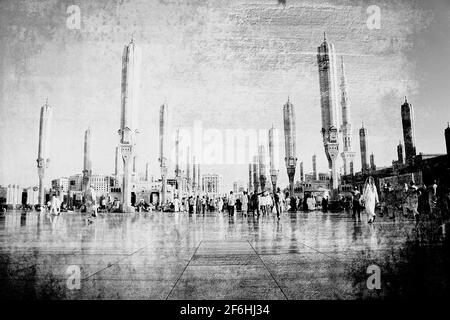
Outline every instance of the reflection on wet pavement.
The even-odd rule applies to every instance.
[[[448,239],[444,235],[446,227],[433,222],[422,222],[417,226],[409,219],[391,220],[382,217],[372,226],[365,221],[356,223],[347,213],[327,213],[317,212],[284,214],[279,222],[272,216],[258,218],[237,216],[230,218],[226,214],[212,213],[190,216],[185,213],[158,213],[115,214],[99,217],[92,224],[80,213],[64,213],[58,218],[32,212],[8,212],[0,217],[0,298],[41,299],[372,299],[423,296],[448,295],[449,273]],[[369,265],[378,265],[381,271],[381,289],[369,289],[366,283],[369,276],[366,271]]]

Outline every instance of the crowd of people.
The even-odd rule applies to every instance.
[[[334,209],[348,211],[355,220],[360,221],[362,214],[366,214],[368,223],[374,223],[377,217],[386,215],[391,219],[395,219],[400,216],[407,217],[411,216],[417,223],[423,215],[432,217],[445,215],[449,213],[450,198],[448,189],[439,188],[436,181],[428,187],[424,185],[417,186],[414,182],[400,186],[393,186],[389,183],[384,184],[378,191],[373,177],[368,177],[361,191],[355,186],[350,195],[340,197]],[[178,212],[186,212],[190,214],[204,214],[208,212],[227,212],[229,216],[233,216],[240,211],[243,215],[266,216],[273,213],[280,219],[281,212],[307,212],[320,209],[324,212],[328,211],[329,194],[327,189],[319,197],[309,192],[305,192],[302,197],[283,192],[278,187],[275,192],[270,193],[266,191],[249,193],[245,191],[237,196],[232,190],[226,196],[213,196],[197,194],[179,198],[175,196],[173,200],[163,205],[158,207],[141,199],[134,204],[135,212],[150,212],[156,210]],[[49,200],[40,210],[55,215],[59,215],[63,212],[77,210],[88,213],[95,217],[100,213],[111,213],[120,212],[121,208],[119,199],[102,195],[98,197],[92,185],[85,192],[83,203],[77,209],[60,200],[54,193]]]

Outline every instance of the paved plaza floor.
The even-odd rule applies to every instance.
[[[369,225],[365,216],[362,222],[355,222],[347,212],[327,213],[316,212],[283,213],[279,223],[273,215],[256,218],[238,215],[229,218],[227,213],[208,212],[204,215],[189,215],[185,213],[160,213],[107,214],[96,218],[91,224],[86,215],[77,212],[63,213],[58,217],[30,212],[8,212],[0,215],[0,298],[39,299],[373,299],[436,296],[449,295],[449,255],[445,225],[423,220],[416,226],[412,219],[391,220],[386,217],[378,218],[375,224]],[[369,289],[367,268],[372,265],[379,266],[381,289]]]

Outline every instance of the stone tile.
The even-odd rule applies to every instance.
[[[235,279],[219,279],[197,280],[182,280],[180,279],[168,299],[183,300],[185,299],[200,300],[210,299],[215,300],[231,299],[246,300],[261,300],[265,299],[274,300],[282,300],[286,298],[273,280]]]

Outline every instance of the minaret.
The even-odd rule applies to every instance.
[[[361,173],[365,174],[366,173],[367,173],[369,169],[368,164],[368,157],[367,151],[368,147],[367,134],[367,129],[362,125],[361,129],[359,131],[360,140],[361,160]]]
[[[167,120],[167,116],[168,108],[166,102],[160,106],[160,123],[159,127],[160,149],[160,154],[159,158],[161,173],[161,179],[162,183],[161,190],[160,205],[164,205],[166,202],[166,184],[167,168],[166,150]]]
[[[83,182],[82,189],[85,193],[88,188],[89,182],[89,181],[92,174],[91,155],[91,132],[89,127],[85,132],[84,139],[84,154],[83,175]]]
[[[45,205],[45,192],[44,188],[45,170],[48,166],[49,162],[49,152],[50,146],[49,142],[51,130],[52,107],[48,105],[47,99],[45,103],[41,108],[40,116],[39,133],[39,137],[38,154],[37,163],[39,182],[39,205]]]
[[[263,193],[266,189],[266,179],[267,181],[266,172],[266,157],[265,146],[263,145],[259,145],[258,150],[258,157],[259,171],[259,175],[261,190]]]
[[[305,180],[304,169],[304,165],[302,160],[300,163],[300,178],[301,182],[304,182]]]
[[[275,142],[279,140],[273,135],[275,134],[273,124],[272,126],[269,130],[269,149],[270,169],[270,173],[272,185],[272,190],[274,194],[276,191],[277,180],[279,172],[279,170],[277,164],[278,163],[276,159],[275,152],[277,148],[275,149]],[[277,147],[279,143],[276,143]]]
[[[198,190],[200,193],[202,190],[201,176],[200,167],[200,163],[198,163],[197,166],[197,176],[198,174],[197,178]]]
[[[316,181],[320,179],[318,179],[317,164],[317,158],[315,153],[312,157],[313,174],[313,179]]]
[[[249,169],[248,167],[249,173],[249,184],[248,191],[249,193],[253,192],[253,168],[252,163],[249,163]]]
[[[130,43],[124,47],[122,62],[121,104],[121,113],[120,128],[118,132],[120,137],[120,149],[123,161],[123,172],[122,195],[121,212],[133,212],[134,210],[131,204],[131,190],[130,186],[131,180],[131,162],[134,156],[135,150],[135,136],[137,132],[137,117],[139,90],[139,84],[140,78],[139,74],[140,68],[140,50],[135,44],[132,38]]]
[[[258,156],[254,156],[253,161],[253,175],[254,191],[255,193],[259,193],[260,192],[259,181],[259,158]]]
[[[448,122],[447,126],[448,125],[446,129],[444,131],[445,139],[446,143],[446,147],[447,155],[450,155],[450,125]]]
[[[290,195],[294,195],[294,183],[295,171],[297,162],[296,151],[296,136],[295,113],[293,104],[288,100],[283,109],[284,115],[284,125],[285,147],[285,161],[289,180],[290,190]]]
[[[370,158],[370,169],[371,171],[375,171],[376,169],[375,161],[374,160],[374,155],[375,154],[371,153]]]
[[[397,160],[399,164],[403,164],[404,163],[403,150],[403,146],[400,140],[399,143],[397,147],[397,152],[398,160]]]
[[[190,159],[190,148],[188,145],[187,150],[187,154],[186,165],[187,163],[186,170],[186,178],[187,188],[188,194],[192,189],[191,184],[192,182],[190,172],[191,168],[189,167],[191,166]]]
[[[348,100],[346,85],[345,72],[345,67],[343,57],[341,57],[341,82],[340,86],[341,96],[341,107],[342,121],[341,128],[343,143],[343,151],[341,154],[343,160],[344,170],[344,175],[350,174],[350,162],[354,161],[355,156],[355,152],[353,152],[352,143],[352,137],[350,108],[350,104]]]
[[[192,185],[193,193],[196,194],[197,192],[197,168],[195,156],[193,156],[193,174]]]
[[[180,139],[179,130],[178,127],[176,131],[175,150],[175,170],[176,186],[178,194],[180,195],[181,191],[181,173],[179,155],[179,141]]]
[[[330,185],[332,190],[331,196],[334,200],[337,196],[338,184],[338,175],[336,163],[339,152],[338,125],[338,115],[337,103],[338,95],[336,71],[336,58],[333,44],[328,43],[324,33],[324,41],[318,48],[318,52],[317,57],[319,73],[319,84],[321,97],[322,133],[325,152],[328,160],[329,168],[331,173],[330,177],[331,181]]]
[[[403,132],[405,151],[405,163],[410,164],[413,160],[416,155],[414,121],[414,111],[412,105],[408,102],[405,96],[405,101],[401,108],[401,112]]]

